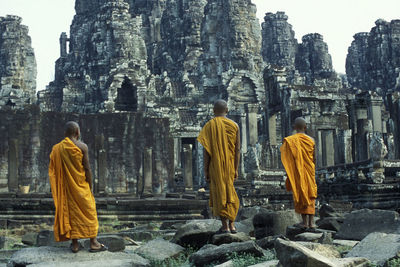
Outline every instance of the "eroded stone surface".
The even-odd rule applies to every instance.
[[[116,263],[123,263],[126,267],[128,263],[137,266],[150,266],[147,260],[135,254],[129,254],[121,252],[112,253],[112,252],[91,253],[86,250],[82,250],[78,253],[72,254],[69,248],[43,247],[36,248],[25,248],[13,254],[7,266],[9,267],[18,266],[32,265],[36,264],[36,266],[48,266],[56,264],[58,266],[66,266],[81,262],[82,266],[89,266],[90,262],[99,263],[95,266],[108,266],[107,263],[111,266],[117,266]]]
[[[139,248],[134,252],[148,259],[162,261],[169,258],[178,256],[180,254],[184,251],[184,248],[176,244],[166,241],[162,239],[155,239],[139,247]]]
[[[22,18],[9,15],[5,17],[0,17],[0,103],[0,108],[7,106],[11,108],[18,108],[22,109],[26,104],[34,104],[36,100],[36,61],[34,51],[31,45],[31,39],[28,33],[28,27],[22,24]]]
[[[380,266],[384,266],[385,262],[398,256],[400,251],[400,235],[396,234],[375,233],[371,233],[366,237],[351,250],[345,257],[361,257],[368,258],[372,262]]]

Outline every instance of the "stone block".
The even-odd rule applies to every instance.
[[[361,210],[354,211],[345,216],[345,220],[335,238],[340,239],[358,240],[359,241],[365,238],[369,234],[374,232],[391,233],[398,233],[400,228],[400,222],[398,213],[394,211],[382,210],[375,210],[363,209]]]
[[[283,234],[286,234],[286,228],[299,222],[300,220],[298,215],[292,210],[285,211],[280,211],[260,213],[254,216],[253,220],[254,230],[255,235],[256,239],[260,239],[267,236],[271,236]]]
[[[184,250],[184,248],[179,245],[166,241],[162,239],[155,239],[139,247],[135,252],[136,253],[150,260],[164,261],[165,260],[169,258],[173,258],[179,256]]]
[[[373,263],[379,266],[384,266],[385,262],[393,258],[397,257],[400,253],[400,235],[398,234],[372,233],[366,237],[351,250],[345,257],[362,257],[367,258]]]
[[[228,244],[224,244],[219,246],[200,250],[190,256],[189,260],[193,264],[200,267],[211,263],[212,262],[224,262],[228,260],[229,256],[235,253],[240,254],[244,253],[253,255],[259,257],[264,256],[264,252],[255,242],[251,241],[235,243]]]
[[[226,234],[217,234],[213,235],[212,240],[212,244],[216,245],[227,244],[237,242],[242,242],[249,241],[250,239],[250,237],[244,233],[243,232],[239,232],[235,234],[228,233]]]

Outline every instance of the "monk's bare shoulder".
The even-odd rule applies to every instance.
[[[74,141],[75,145],[81,149],[83,153],[87,153],[88,151],[88,147],[84,142],[80,141],[75,141],[75,143]]]

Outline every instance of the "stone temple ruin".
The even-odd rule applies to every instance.
[[[349,49],[346,65],[347,76],[334,72],[327,44],[319,33],[306,34],[298,41],[285,13],[267,13],[261,28],[256,15],[256,6],[247,0],[76,0],[76,12],[69,33],[60,33],[60,56],[55,65],[55,79],[35,96],[36,63],[27,28],[17,16],[0,17],[0,134],[0,199],[27,198],[19,193],[20,189],[29,187],[30,200],[7,209],[1,216],[19,216],[29,209],[43,215],[45,207],[51,210],[50,190],[47,172],[48,158],[52,145],[62,139],[64,122],[72,119],[80,122],[84,142],[88,143],[95,180],[94,189],[99,199],[99,216],[106,215],[101,209],[113,210],[122,216],[135,209],[145,214],[149,203],[164,203],[158,199],[186,198],[185,213],[178,203],[172,212],[199,216],[208,194],[196,191],[206,185],[202,171],[202,149],[196,138],[203,124],[212,117],[212,102],[219,98],[228,100],[230,116],[241,128],[242,158],[237,188],[244,206],[260,204],[289,205],[291,197],[284,189],[284,171],[280,161],[279,148],[284,137],[291,134],[291,125],[295,117],[302,116],[309,122],[309,134],[315,138],[317,146],[319,197],[321,202],[351,202],[354,207],[399,208],[400,148],[400,19],[388,22],[379,19],[369,33],[357,33]],[[128,199],[149,198],[133,204]],[[122,201],[134,206],[120,207]]]

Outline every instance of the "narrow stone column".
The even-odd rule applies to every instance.
[[[192,156],[192,144],[185,144],[183,145],[184,163],[184,172],[185,190],[188,191],[192,191],[193,189],[193,175]]]
[[[352,163],[353,161],[353,159],[352,154],[353,156],[352,147],[352,130],[348,129],[350,130],[344,130],[343,132],[344,150],[344,163]]]
[[[143,180],[144,178],[143,187],[143,191],[142,196],[146,197],[152,195],[152,169],[152,148],[147,148],[144,150],[143,169]]]
[[[258,129],[257,116],[258,106],[253,104],[247,104],[246,107],[248,122],[249,141],[249,145],[252,146],[254,146],[258,141]]]
[[[98,175],[97,179],[98,179],[95,193],[101,193],[105,192],[107,175],[107,155],[105,150],[103,149],[102,149],[98,151],[98,157],[97,161],[98,169]]]
[[[333,130],[325,130],[322,132],[323,150],[323,165],[326,166],[333,166],[335,163],[334,159],[335,159],[334,153],[335,155],[334,146],[334,141],[333,134]]]
[[[355,151],[356,161],[361,161],[365,160],[369,158],[369,153],[367,135],[369,131],[369,124],[367,108],[365,106],[361,105],[357,105],[356,108],[356,123],[357,127],[356,130]]]
[[[268,125],[269,137],[269,141],[270,145],[276,146],[277,144],[276,126],[276,114],[274,114],[269,117]]]
[[[380,97],[376,96],[371,96],[371,97],[368,102],[368,111],[369,119],[372,120],[373,132],[382,132],[383,128],[382,121],[382,104],[383,100]]]
[[[9,192],[14,192],[18,191],[18,187],[19,183],[18,178],[18,140],[16,139],[10,139],[9,142],[8,163],[8,188]]]
[[[246,118],[246,114],[241,114],[240,120],[241,132],[241,151],[244,155],[247,151],[247,135]]]

